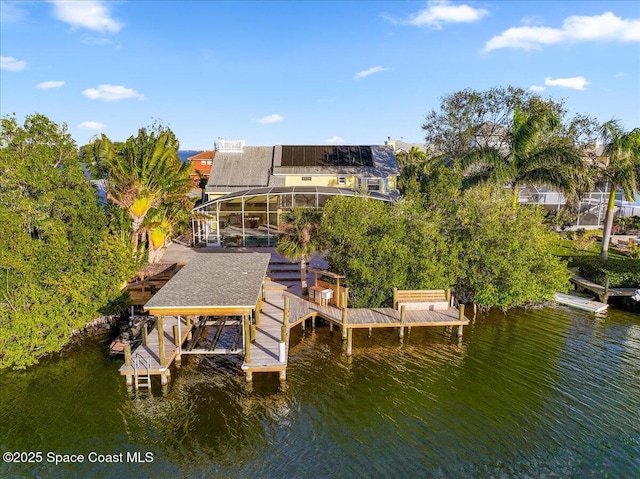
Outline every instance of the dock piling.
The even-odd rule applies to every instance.
[[[164,367],[166,364],[166,355],[164,339],[164,319],[162,316],[158,316],[157,324],[159,347],[159,357],[160,367]]]

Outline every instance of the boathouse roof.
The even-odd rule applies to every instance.
[[[255,308],[270,259],[270,253],[249,253],[245,254],[227,253],[203,253],[197,255],[162,287],[145,305],[144,309],[155,315],[236,315],[247,314],[251,309]]]

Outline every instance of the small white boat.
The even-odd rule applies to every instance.
[[[560,293],[555,293],[555,299],[557,303],[592,312],[599,313],[607,310],[608,304],[595,301],[587,298]]]

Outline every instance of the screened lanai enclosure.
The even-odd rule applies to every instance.
[[[255,188],[234,192],[209,201],[193,209],[193,228],[194,242],[198,244],[232,246],[275,246],[280,230],[280,217],[282,213],[294,207],[313,208],[322,208],[329,199],[335,196],[355,196],[361,193],[348,188],[309,186],[285,186]],[[390,202],[392,197],[376,191],[371,191],[366,195],[373,199]]]

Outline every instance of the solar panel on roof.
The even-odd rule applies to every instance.
[[[367,146],[304,146],[290,145],[288,146],[282,146],[282,153],[281,166],[286,167],[304,166],[307,167],[370,167],[374,166],[373,158],[371,147]]]

